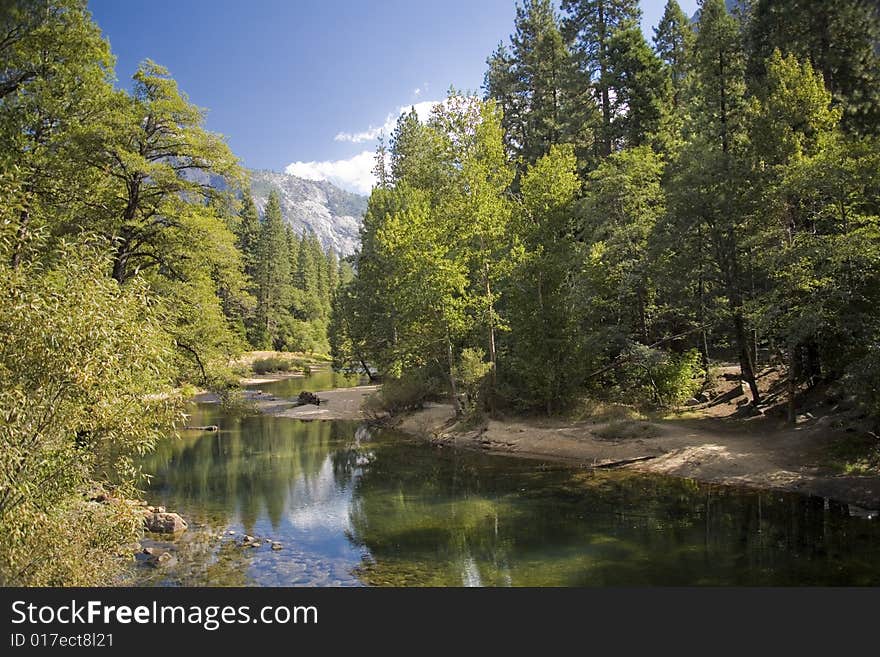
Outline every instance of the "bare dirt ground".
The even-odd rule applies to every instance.
[[[316,393],[321,402],[319,405],[309,404],[300,405],[296,400],[263,393],[258,390],[244,390],[243,396],[244,401],[252,404],[256,411],[269,415],[305,420],[361,420],[366,418],[362,409],[364,400],[379,388],[378,384],[321,391]],[[242,379],[242,385],[265,383],[301,376],[296,374],[284,374]],[[220,400],[214,393],[203,392],[193,397],[194,401],[202,403],[216,403]]]
[[[479,428],[466,431],[453,430],[454,420],[451,405],[435,404],[400,419],[396,425],[403,431],[421,435],[438,444],[526,457],[575,462],[592,467],[622,467],[715,483],[787,490],[827,497],[869,509],[880,509],[880,475],[837,474],[827,466],[824,456],[832,442],[850,434],[843,428],[835,428],[828,416],[802,415],[793,427],[777,414],[761,414],[747,406],[748,398],[739,392],[739,381],[718,392],[714,402],[696,404],[678,416],[647,419],[611,419],[601,416],[578,420],[532,418],[489,421]]]
[[[364,399],[378,389],[378,384],[346,388],[340,388],[316,393],[322,403],[319,405],[285,406],[281,405],[263,407],[263,412],[275,416],[306,420],[361,420],[365,418],[362,408]]]

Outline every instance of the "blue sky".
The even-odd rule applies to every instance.
[[[401,109],[415,104],[424,115],[451,85],[464,90],[480,89],[487,55],[513,31],[514,0],[199,0],[89,0],[89,7],[117,58],[117,76],[124,87],[140,61],[148,57],[168,68],[192,102],[208,110],[207,127],[226,136],[231,147],[246,167],[288,171],[304,177],[325,178],[354,191],[368,192],[375,137],[382,127],[393,123]],[[648,36],[662,13],[665,0],[642,0],[643,28]],[[688,15],[694,12],[698,0],[678,0]]]

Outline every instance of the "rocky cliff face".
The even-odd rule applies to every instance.
[[[262,213],[272,188],[278,190],[283,218],[291,225],[298,234],[310,229],[317,235],[325,248],[332,248],[341,256],[352,254],[359,244],[359,230],[367,205],[367,198],[341,189],[326,181],[307,180],[288,174],[263,170],[251,171],[252,191],[256,204]]]

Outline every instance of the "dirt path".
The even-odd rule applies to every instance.
[[[449,431],[453,414],[450,406],[436,404],[401,419],[396,426],[403,431],[423,436],[438,444],[519,456],[576,462],[592,466],[605,466],[621,461],[650,457],[623,467],[716,483],[780,489],[818,495],[871,509],[880,509],[880,476],[833,475],[819,467],[820,452],[837,436],[825,428],[802,426],[781,430],[769,422],[757,422],[747,427],[727,425],[712,417],[678,421],[570,422],[537,419],[493,420],[480,430],[462,433]]]

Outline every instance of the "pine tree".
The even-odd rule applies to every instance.
[[[877,45],[880,41],[880,9],[876,4],[862,0],[755,0],[748,29],[750,77],[756,90],[764,85],[766,77],[766,63],[775,48],[786,54],[793,54],[803,61],[809,60],[815,69],[822,73],[826,84],[833,93],[836,105],[844,111],[843,126],[849,131],[861,134],[878,134],[880,123],[880,52]]]
[[[658,25],[654,29],[654,44],[658,55],[665,65],[672,87],[672,102],[674,110],[682,110],[685,103],[686,83],[690,67],[690,59],[695,39],[695,35],[689,18],[683,11],[676,0],[668,0],[662,17]]]
[[[615,98],[611,40],[619,30],[630,28],[637,24],[640,14],[637,0],[563,0],[561,9],[568,14],[563,21],[563,32],[569,44],[580,75],[575,84],[585,91],[575,90],[576,95],[584,95],[587,90],[594,95],[600,111],[599,123],[596,128],[598,155],[603,157],[608,155],[615,149],[613,125],[616,115],[619,111]]]
[[[391,154],[389,167],[390,180],[394,185],[407,180],[412,185],[428,188],[430,184],[433,161],[434,149],[424,125],[420,121],[417,113],[413,107],[410,112],[405,112],[399,117],[390,141]]]
[[[511,52],[509,56],[503,43],[488,60],[489,67],[484,84],[487,97],[496,99],[502,110],[506,144],[513,159],[522,161],[520,166],[531,164],[548,152],[551,145],[560,142],[565,132],[565,87],[571,62],[560,31],[557,16],[550,0],[526,0],[516,8],[515,32],[511,37]]]
[[[257,257],[260,232],[260,222],[257,208],[250,193],[244,192],[242,200],[242,204],[239,214],[239,220],[236,233],[237,248],[241,251],[246,274],[253,279],[256,275],[258,262]]]
[[[271,347],[278,348],[279,327],[285,316],[289,293],[289,251],[285,226],[282,218],[278,191],[272,190],[269,195],[265,209],[259,237],[257,283],[257,324],[252,340],[253,344],[264,348]]]
[[[747,175],[744,145],[746,138],[746,111],[745,60],[740,28],[735,18],[728,13],[723,0],[701,0],[694,54],[692,111],[696,136],[682,156],[688,171],[678,181],[674,195],[679,212],[696,215],[692,228],[704,234],[726,297],[743,379],[748,383],[755,405],[761,400],[756,377],[754,340],[747,322],[745,304],[748,291],[746,267],[744,263],[748,235],[741,217],[749,212],[749,199],[742,184]]]

